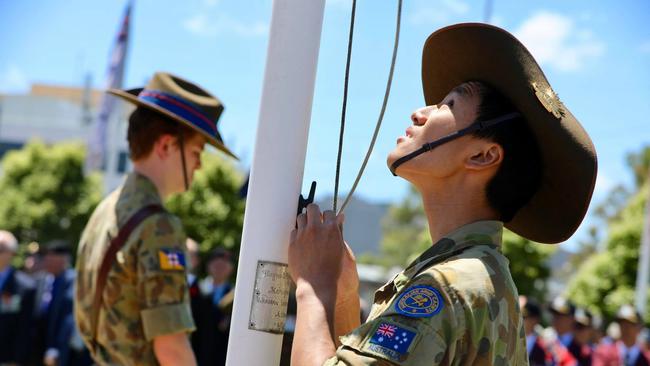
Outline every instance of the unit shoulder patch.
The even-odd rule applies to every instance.
[[[398,297],[395,303],[395,309],[399,314],[411,317],[430,317],[439,313],[442,309],[444,305],[442,296],[438,290],[430,286],[424,285],[410,286],[403,294]]]
[[[161,270],[174,271],[179,271],[184,270],[186,265],[184,252],[182,250],[172,249],[159,249],[158,254],[159,262]]]

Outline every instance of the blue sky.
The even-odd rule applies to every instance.
[[[595,202],[603,198],[608,189],[619,183],[632,184],[624,160],[626,154],[650,143],[650,32],[650,2],[641,0],[601,1],[573,0],[519,1],[493,0],[492,22],[516,34],[537,58],[554,88],[566,105],[590,133],[598,151],[600,167]],[[136,0],[131,29],[132,33],[125,87],[142,85],[155,70],[170,71],[203,85],[223,100],[227,108],[220,123],[225,140],[242,158],[242,169],[251,162],[271,12],[271,0],[188,0],[183,2],[166,0]],[[85,73],[91,72],[95,87],[102,87],[109,54],[126,1],[63,1],[26,0],[0,2],[0,92],[24,93],[32,82],[82,85]],[[423,103],[420,80],[421,47],[427,36],[441,26],[464,21],[483,21],[485,1],[453,0],[405,0],[402,33],[391,97],[375,151],[358,190],[359,196],[378,202],[398,200],[407,193],[407,184],[392,176],[385,165],[385,157],[409,123],[409,113]],[[350,80],[350,90],[341,184],[344,193],[351,185],[369,142],[380,107],[389,65],[397,1],[384,0],[358,0],[357,21]],[[305,192],[311,180],[318,180],[320,194],[332,193],[337,146],[350,6],[350,0],[327,0],[305,174]]]

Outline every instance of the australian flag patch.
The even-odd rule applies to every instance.
[[[415,331],[407,329],[405,327],[385,321],[379,323],[365,348],[375,353],[380,354],[396,361],[404,361],[408,355],[409,350],[417,334]]]

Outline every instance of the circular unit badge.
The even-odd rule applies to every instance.
[[[443,300],[442,296],[438,290],[430,286],[422,285],[417,285],[409,288],[402,294],[398,298],[395,305],[395,308],[397,312],[403,315],[411,317],[430,317],[440,312],[443,307]]]

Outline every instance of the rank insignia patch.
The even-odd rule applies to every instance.
[[[365,348],[371,351],[385,356],[396,361],[402,361],[406,359],[410,346],[412,345],[417,333],[402,326],[390,323],[391,322],[380,322]]]
[[[411,317],[430,317],[435,315],[440,312],[444,305],[442,296],[438,290],[430,286],[422,285],[417,285],[409,288],[402,294],[398,298],[395,304],[395,310],[400,314]]]
[[[165,249],[160,249],[158,253],[160,265],[160,269],[165,270],[185,270],[185,258],[184,254],[181,250]]]

